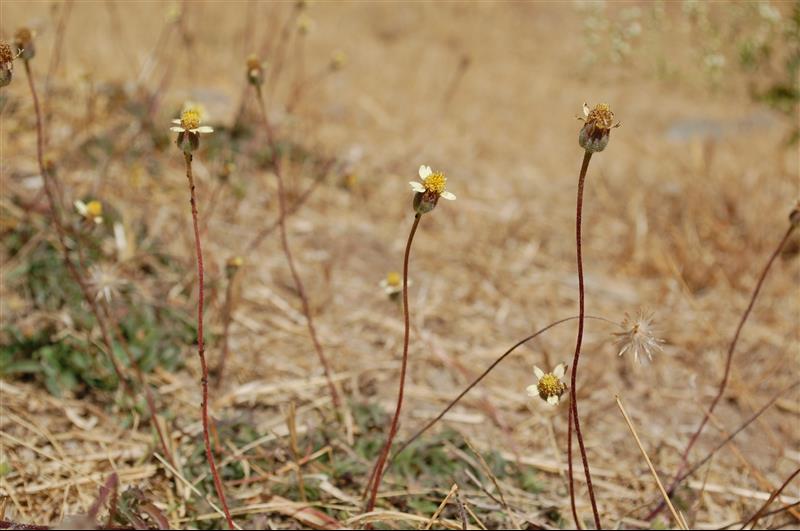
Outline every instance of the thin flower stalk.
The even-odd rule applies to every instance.
[[[88,285],[70,256],[66,239],[66,230],[61,218],[60,205],[58,198],[56,178],[49,170],[44,158],[44,137],[43,118],[30,63],[30,57],[26,58],[23,52],[24,65],[33,102],[36,121],[37,141],[37,159],[42,176],[45,193],[51,210],[53,223],[56,229],[57,237],[62,249],[64,262],[70,274],[79,287],[83,296],[96,320],[100,329],[107,355],[118,379],[124,390],[132,395],[130,384],[120,364],[114,355],[113,343],[109,331],[97,305],[96,299],[92,295]]]
[[[318,339],[308,298],[304,285],[295,265],[288,239],[286,224],[287,210],[282,168],[276,140],[266,110],[261,83],[253,83],[256,93],[261,116],[267,135],[267,139],[272,152],[272,162],[278,187],[279,216],[278,223],[282,247],[301,303],[303,312],[311,339],[319,360],[322,365],[331,397],[334,404],[337,408],[342,404],[333,379],[329,362]]]
[[[211,472],[216,491],[221,503],[229,528],[236,529],[228,507],[222,483],[215,462],[211,446],[209,431],[208,398],[208,367],[205,352],[203,326],[204,298],[204,271],[195,186],[192,169],[192,159],[191,148],[184,150],[184,156],[186,171],[186,175],[190,192],[190,200],[194,234],[197,268],[198,295],[197,314],[197,335],[198,355],[201,366],[201,378],[202,394],[201,411],[204,443],[206,456]],[[199,133],[189,128],[184,120],[184,131],[178,134],[190,137]],[[195,140],[188,140],[186,145],[196,145]],[[181,138],[179,145],[183,143]]]
[[[731,342],[727,351],[726,360],[722,378],[717,391],[709,407],[706,411],[698,427],[693,433],[682,454],[680,464],[675,476],[668,489],[668,494],[672,494],[679,484],[691,450],[699,438],[711,415],[724,394],[729,378],[736,346],[742,330],[752,311],[759,294],[771,268],[787,243],[798,224],[794,221],[799,217],[794,214],[799,211],[796,206],[790,217],[789,227],[770,256],[758,279],[747,306],[740,319]],[[648,515],[647,519],[651,521],[663,508],[665,504],[661,504]]]
[[[584,328],[585,310],[585,293],[582,254],[582,212],[585,178],[593,151],[586,150],[579,176],[576,213],[576,244],[579,290],[579,313],[575,352],[573,360],[570,381],[570,414],[572,420],[568,425],[567,445],[568,451],[568,469],[570,500],[574,517],[577,513],[575,498],[572,443],[572,437],[573,425],[578,443],[582,461],[595,523],[598,529],[601,529],[600,519],[591,478],[591,474],[580,424],[577,402],[576,384],[577,380],[577,371],[580,358]],[[580,525],[576,517],[576,526]]]
[[[375,506],[378,491],[383,474],[384,466],[398,428],[404,395],[404,388],[408,362],[408,355],[410,322],[408,302],[408,270],[410,254],[413,239],[421,219],[422,213],[418,211],[415,216],[405,249],[403,265],[403,304],[404,330],[403,349],[397,402],[387,438],[373,469],[368,487],[370,495],[364,512],[371,512]]]
[[[229,353],[229,342],[230,326],[232,321],[234,297],[234,288],[238,273],[243,263],[242,258],[237,256],[229,259],[226,265],[226,275],[227,281],[223,311],[223,324],[222,353],[215,372],[216,376],[215,384],[217,388],[222,384],[224,377],[224,371]]]

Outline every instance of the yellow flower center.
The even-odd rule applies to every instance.
[[[86,211],[88,217],[94,218],[102,216],[103,209],[102,205],[99,201],[93,200],[86,205]]]
[[[399,273],[395,272],[388,272],[386,279],[387,284],[392,287],[398,287],[401,283],[401,277]]]
[[[595,108],[590,111],[586,121],[588,123],[594,123],[595,126],[601,129],[611,129],[613,125],[614,115],[608,104],[601,103],[595,106]]]
[[[195,108],[190,108],[183,111],[181,115],[181,125],[184,129],[189,130],[198,128],[200,124],[200,114]]]
[[[559,380],[553,373],[547,373],[538,382],[537,387],[540,397],[546,400],[548,398],[552,396],[556,396],[560,397],[563,393],[566,387],[564,383]]]
[[[429,191],[441,195],[445,190],[447,180],[443,172],[435,172],[428,176],[424,183],[425,189]]]

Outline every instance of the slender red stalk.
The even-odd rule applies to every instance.
[[[748,304],[738,324],[727,352],[726,361],[723,376],[720,382],[718,390],[698,427],[690,438],[681,458],[680,464],[667,492],[671,495],[680,483],[683,471],[687,463],[690,452],[702,432],[715,408],[724,394],[729,378],[735,349],[742,330],[754,307],[757,298],[772,266],[786,244],[795,228],[795,224],[790,223],[789,227],[769,258],[759,277]],[[665,504],[661,503],[648,515],[647,520],[654,518],[663,508]]]
[[[267,113],[260,85],[256,85],[256,90],[260,113],[267,133],[268,140],[272,153],[272,161],[275,172],[278,189],[279,211],[279,230],[283,249],[302,307],[310,336],[319,360],[323,367],[330,393],[335,407],[340,408],[341,401],[333,381],[330,365],[318,339],[308,298],[301,278],[296,268],[288,239],[286,227],[287,208],[281,162],[277,144]]]
[[[216,371],[216,375],[215,386],[218,387],[222,384],[226,362],[229,352],[229,337],[230,325],[232,320],[233,306],[233,287],[236,277],[237,271],[234,271],[228,278],[225,295],[223,314],[223,321],[222,353]]]
[[[204,272],[195,187],[192,170],[192,154],[184,153],[186,169],[186,174],[190,191],[190,200],[194,231],[199,295],[198,296],[198,319],[197,332],[198,354],[201,366],[202,402],[201,406],[202,416],[203,434],[206,456],[211,472],[216,490],[222,506],[229,528],[236,529],[230,513],[220,477],[217,470],[211,447],[209,432],[208,399],[208,368],[205,355],[203,327],[204,291]]]
[[[60,215],[60,203],[58,199],[58,186],[55,176],[50,173],[44,161],[44,136],[43,119],[38,97],[29,61],[25,59],[24,63],[27,77],[33,101],[36,120],[37,138],[37,158],[43,180],[44,188],[50,207],[58,239],[63,251],[64,262],[70,274],[79,287],[85,300],[89,306],[98,323],[109,360],[122,387],[132,396],[132,392],[128,380],[114,355],[113,346],[109,332],[104,321],[101,316],[97,303],[84,279],[69,254],[66,236],[66,231]]]
[[[594,518],[597,529],[602,529],[596,502],[586,450],[581,431],[577,402],[576,381],[584,328],[585,310],[585,293],[582,256],[582,216],[583,198],[585,179],[592,153],[587,150],[584,155],[579,177],[576,212],[576,243],[579,289],[579,314],[575,353],[572,364],[570,390],[570,416],[573,420],[568,425],[568,467],[570,498],[573,514],[576,518],[576,526],[580,526],[577,517],[574,488],[574,476],[572,466],[572,442],[571,429],[574,423],[575,432],[578,442]]]
[[[368,488],[370,493],[365,512],[371,512],[374,508],[383,473],[383,469],[397,431],[404,395],[404,389],[408,360],[409,337],[410,323],[408,301],[408,269],[410,253],[413,239],[418,227],[422,214],[416,213],[414,220],[407,242],[404,255],[403,270],[403,298],[404,320],[404,335],[402,360],[397,402],[395,411],[386,442],[380,453],[373,470]]]
[[[768,499],[754,515],[745,522],[740,529],[743,530],[752,522],[754,529],[758,520],[763,514],[769,506],[782,492],[800,472],[800,467],[785,480],[783,484],[772,493]]]

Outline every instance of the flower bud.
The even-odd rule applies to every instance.
[[[789,216],[789,219],[792,226],[797,227],[800,223],[800,198],[795,205]]]
[[[429,193],[430,192],[416,192],[413,198],[413,209],[419,214],[424,214],[433,210],[438,202],[438,195]]]
[[[253,85],[256,86],[263,84],[264,79],[264,65],[255,53],[248,56],[246,63],[248,82]]]
[[[35,55],[35,48],[33,40],[34,34],[28,27],[22,27],[15,32],[14,39],[14,44],[20,57],[25,60],[31,60]]]
[[[243,264],[243,258],[239,256],[234,256],[229,258],[226,262],[225,270],[226,276],[229,280],[236,274]]]

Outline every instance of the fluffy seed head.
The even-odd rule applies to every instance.
[[[631,351],[635,361],[643,364],[648,361],[652,361],[653,354],[661,351],[663,340],[657,338],[654,332],[653,321],[653,314],[641,309],[633,318],[627,312],[621,325],[623,332],[614,334],[617,339],[617,345],[619,349],[618,355],[621,356],[626,352]]]

